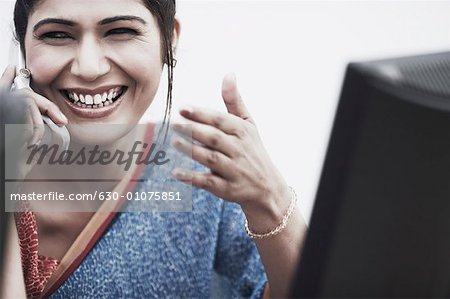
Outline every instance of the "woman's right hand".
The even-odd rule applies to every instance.
[[[33,132],[28,144],[39,144],[44,134],[44,126],[42,115],[46,115],[52,119],[54,123],[62,126],[67,124],[68,121],[59,108],[51,101],[35,92],[30,88],[25,88],[16,90],[11,92],[23,98],[26,103],[26,114],[27,124],[32,124]],[[4,92],[9,92],[14,81],[16,74],[15,67],[10,64],[5,70],[0,79],[0,90]]]
[[[26,110],[19,112],[20,121],[24,121],[24,125],[19,132],[13,131],[13,142],[9,142],[9,144],[5,144],[5,149],[7,153],[10,153],[9,163],[8,171],[13,172],[16,179],[25,179],[34,166],[36,161],[29,162],[27,158],[28,148],[31,145],[38,145],[43,138],[45,130],[42,115],[45,114],[53,120],[57,125],[67,125],[67,118],[61,112],[59,108],[52,102],[46,98],[38,94],[29,88],[25,88],[9,92],[16,76],[14,66],[8,66],[4,72],[0,79],[0,90],[4,96],[11,93],[12,97],[0,99],[3,101],[2,105],[10,107],[14,110],[13,101],[19,100],[22,102],[17,104],[17,109]],[[2,113],[8,113],[8,110],[2,110]],[[9,168],[14,166],[14,170]],[[11,102],[6,103],[7,100]]]

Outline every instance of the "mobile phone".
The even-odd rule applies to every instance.
[[[11,42],[10,55],[10,62],[16,66],[16,76],[13,85],[11,89],[15,89],[30,88],[30,74],[26,67],[24,57],[20,45],[17,40],[13,39]],[[59,126],[54,123],[48,116],[42,115],[43,120],[46,125],[44,136],[42,139],[44,141],[50,141],[54,144],[58,144],[65,152],[68,148],[70,143],[70,134],[65,126]]]

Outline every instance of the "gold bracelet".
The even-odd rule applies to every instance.
[[[297,195],[294,189],[290,186],[289,187],[291,194],[291,201],[289,206],[287,210],[282,219],[281,223],[275,228],[267,233],[259,234],[251,231],[249,227],[247,218],[245,218],[245,229],[248,235],[253,239],[262,239],[270,237],[278,234],[285,228],[292,213],[296,205],[297,201]]]

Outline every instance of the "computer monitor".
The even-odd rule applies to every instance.
[[[348,64],[311,218],[309,230],[293,286],[291,296],[301,298],[374,298],[409,298],[450,297],[450,52]]]

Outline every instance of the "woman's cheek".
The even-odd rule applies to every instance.
[[[34,85],[47,85],[57,78],[57,76],[61,73],[65,66],[69,63],[70,59],[67,54],[63,53],[60,51],[52,51],[48,50],[42,51],[31,50],[26,52],[30,54],[27,57],[27,66],[31,73]]]
[[[163,65],[160,56],[159,51],[156,53],[132,50],[129,50],[119,54],[120,65],[126,73],[127,73],[137,82],[141,81],[150,82],[154,80],[157,76],[158,80],[162,72]]]
[[[144,98],[147,100],[155,95],[159,85],[162,73],[163,65],[161,61],[159,50],[155,53],[143,52],[134,53],[137,51],[130,51],[122,53],[119,66],[136,84],[136,96],[138,96],[141,102]]]

